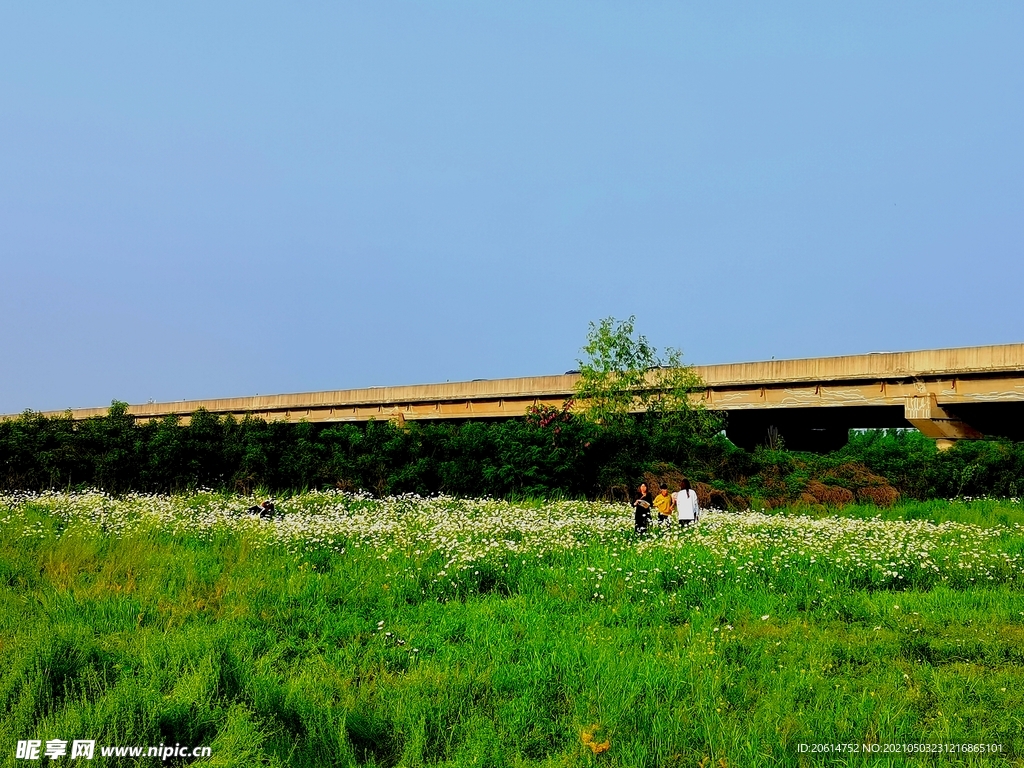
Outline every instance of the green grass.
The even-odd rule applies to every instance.
[[[1024,759],[1024,582],[1020,569],[1024,530],[1011,526],[981,534],[966,527],[928,539],[940,576],[898,562],[906,577],[881,576],[875,566],[842,566],[812,547],[830,528],[798,529],[804,549],[787,544],[786,532],[732,515],[704,522],[704,532],[654,532],[642,543],[634,539],[624,507],[578,507],[579,515],[604,516],[600,525],[557,535],[531,522],[545,507],[435,504],[429,516],[415,517],[419,502],[339,501],[353,523],[283,535],[275,525],[203,514],[245,503],[227,498],[88,500],[50,498],[8,502],[0,558],[0,763],[13,765],[17,739],[91,739],[110,745],[209,744],[211,765],[710,766],[919,765],[919,756],[799,753],[799,743],[996,743],[999,755],[938,755],[927,762],[942,765],[1020,765]],[[299,496],[284,520],[327,519],[326,501]],[[932,504],[927,512],[948,520],[960,511],[997,522],[988,507]],[[610,746],[595,755],[580,736],[589,728]],[[490,513],[511,527],[486,535]],[[91,764],[161,764],[98,757]],[[175,509],[161,517],[146,513],[161,504]],[[484,555],[470,546],[495,540]],[[568,501],[549,515],[573,513]]]
[[[766,513],[792,514],[796,513],[819,518],[832,516],[853,517],[863,519],[878,517],[885,520],[922,520],[938,523],[949,521],[961,522],[984,527],[1024,525],[1024,505],[1016,500],[992,499],[978,499],[929,500],[919,501],[909,500],[888,508],[865,504],[852,504],[840,507],[817,505],[804,505],[776,510],[765,510]]]

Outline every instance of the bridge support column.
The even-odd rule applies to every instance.
[[[923,434],[935,440],[938,450],[947,450],[959,439],[979,439],[984,435],[959,418],[937,405],[935,394],[923,394],[918,396],[909,396],[905,398],[905,418]]]

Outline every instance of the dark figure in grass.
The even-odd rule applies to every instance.
[[[653,503],[653,498],[649,492],[645,483],[641,483],[638,490],[637,497],[633,503],[635,523],[635,532],[640,535],[645,533],[651,521],[651,510]]]
[[[272,501],[267,500],[258,506],[252,506],[247,510],[248,514],[254,515],[258,514],[262,519],[269,519],[274,517],[275,513],[275,507]]]

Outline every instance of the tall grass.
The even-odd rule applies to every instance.
[[[957,522],[986,527],[1024,525],[1024,506],[1019,499],[973,498],[954,498],[956,499],[907,500],[890,507],[881,507],[871,504],[850,504],[842,506],[816,505],[798,505],[794,507],[786,507],[773,511],[782,515],[800,514],[820,518],[840,516],[862,519],[879,518],[885,520],[920,520],[934,523]]]
[[[204,517],[208,505],[243,506],[237,499],[143,497],[121,503],[55,496],[8,501],[0,557],[0,756],[13,766],[17,739],[92,739],[105,744],[210,744],[210,764],[246,766],[595,765],[637,766],[897,765],[920,762],[898,756],[800,754],[798,743],[1001,743],[998,755],[938,755],[932,763],[955,765],[1019,764],[1024,755],[1024,583],[1017,558],[1024,549],[1024,531],[1011,525],[985,534],[965,525],[935,533],[929,556],[950,579],[929,578],[906,567],[908,578],[882,577],[874,566],[843,566],[809,548],[800,551],[766,518],[762,548],[750,549],[739,516],[706,520],[705,531],[655,531],[643,541],[633,536],[626,508],[590,506],[581,511],[608,519],[546,534],[522,527],[518,544],[509,517],[531,515],[530,509],[494,502],[449,507],[453,519],[414,518],[415,499],[379,502],[349,498],[341,503],[368,531],[311,539],[281,538],[280,532],[304,517],[326,516],[321,498],[297,497],[276,523]],[[486,554],[456,561],[437,531],[446,525],[460,537],[484,513],[511,524],[494,532]],[[591,732],[609,748],[596,755],[584,737]],[[395,544],[404,525],[416,529],[407,546]],[[149,510],[174,508],[173,525]],[[570,537],[557,547],[531,536]],[[390,525],[380,537],[368,529]]]

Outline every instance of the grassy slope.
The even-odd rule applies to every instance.
[[[450,600],[438,601],[429,576],[439,569],[429,554],[384,562],[366,550],[302,555],[254,546],[245,533],[224,532],[208,537],[143,530],[120,540],[77,532],[54,539],[52,517],[39,513],[39,536],[0,542],[0,760],[13,765],[15,739],[92,738],[115,744],[210,744],[217,765],[641,765],[698,766],[705,757],[733,766],[823,764],[901,765],[920,762],[897,757],[798,757],[797,742],[1001,742],[1003,758],[946,757],[939,764],[1019,764],[1024,754],[1024,596],[1019,578],[997,586],[896,591],[856,588],[822,563],[801,563],[777,579],[729,571],[707,582],[686,577],[686,566],[702,558],[700,550],[638,552],[627,537],[611,551],[607,546],[490,566],[469,577]],[[592,723],[611,749],[595,757],[580,739]],[[1020,535],[1000,544],[1020,552]]]

